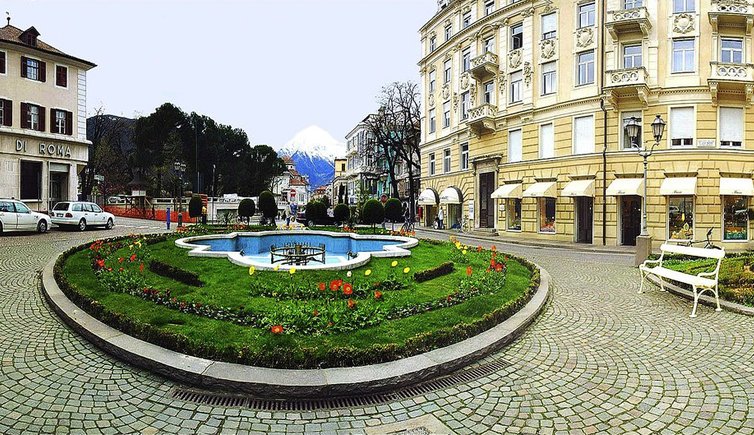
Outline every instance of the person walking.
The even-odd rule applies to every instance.
[[[443,208],[440,208],[438,214],[438,221],[439,221],[438,225],[438,229],[444,229],[444,212]]]

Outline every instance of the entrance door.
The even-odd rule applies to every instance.
[[[576,243],[592,243],[593,233],[593,197],[576,197],[576,214],[577,232]]]
[[[484,173],[479,175],[479,224],[480,228],[494,228],[495,221],[494,216],[494,208],[495,200],[490,197],[494,190],[494,173]]]
[[[641,228],[641,197],[637,196],[621,196],[621,245],[635,246],[636,242],[636,237],[640,234]]]

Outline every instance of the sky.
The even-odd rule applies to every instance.
[[[94,62],[98,65],[87,75],[87,103],[90,116],[99,107],[107,113],[129,117],[148,115],[164,102],[174,103],[187,113],[192,111],[209,116],[220,123],[244,129],[253,144],[268,144],[278,148],[308,125],[319,125],[340,141],[367,114],[375,110],[380,89],[393,81],[419,81],[418,63],[421,53],[418,29],[437,11],[437,0],[42,0],[3,0],[1,13],[10,12],[12,25],[24,29],[33,26],[40,32],[40,39],[68,54]]]

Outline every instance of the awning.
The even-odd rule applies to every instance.
[[[522,183],[511,183],[503,185],[497,189],[491,194],[491,198],[496,199],[506,199],[511,198],[518,199],[522,198]]]
[[[720,195],[750,196],[754,196],[754,180],[747,178],[724,178],[720,178]]]
[[[641,178],[618,178],[611,182],[606,191],[606,195],[611,196],[629,196],[627,195],[643,196],[644,180]]]
[[[665,196],[676,195],[696,195],[696,191],[697,181],[696,177],[670,177],[663,180],[660,190],[660,194]]]
[[[537,198],[541,197],[556,198],[557,196],[557,187],[556,182],[537,182],[532,185],[524,191],[523,196],[526,197],[533,197]]]
[[[594,179],[588,179],[586,180],[576,180],[569,182],[561,192],[561,196],[568,197],[594,197],[595,188],[594,187]]]
[[[463,196],[459,189],[453,187],[449,187],[441,192],[439,200],[440,204],[462,204]]]
[[[435,190],[428,188],[421,192],[418,199],[418,205],[433,205],[431,206],[437,205],[438,201],[438,196]]]

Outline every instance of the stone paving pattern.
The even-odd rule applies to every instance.
[[[550,305],[522,337],[486,361],[502,358],[511,363],[503,370],[472,382],[386,405],[318,412],[261,412],[248,409],[213,407],[171,399],[170,391],[177,384],[114,359],[68,329],[51,311],[40,294],[39,272],[50,259],[66,248],[102,237],[139,232],[154,232],[163,228],[163,224],[121,218],[113,231],[66,232],[54,230],[49,234],[3,235],[0,239],[0,433],[274,433],[299,432],[350,433],[379,432],[379,426],[430,415],[455,433],[754,433],[754,318],[700,307],[699,318],[690,319],[691,302],[656,290],[638,296],[639,274],[630,256],[499,244],[498,249],[531,259],[552,273],[554,290]]]

